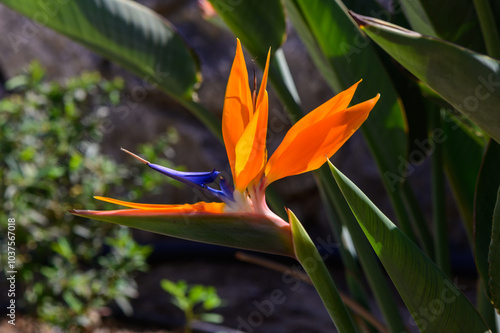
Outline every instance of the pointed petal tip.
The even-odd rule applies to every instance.
[[[150,162],[129,151],[125,149],[122,147],[121,146],[120,150],[123,151],[128,154],[145,164],[150,164]]]

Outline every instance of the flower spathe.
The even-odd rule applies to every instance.
[[[241,220],[250,219],[259,219],[273,228],[288,248],[291,238],[289,224],[271,211],[266,204],[265,190],[268,185],[277,180],[317,169],[326,162],[363,123],[379,98],[379,95],[367,101],[348,107],[352,99],[359,82],[337,95],[302,118],[288,131],[282,142],[268,160],[266,142],[268,116],[268,95],[266,89],[271,51],[269,51],[259,91],[250,91],[248,74],[240,42],[237,39],[237,47],[225,94],[222,123],[222,133],[232,175],[234,188],[224,179],[220,178],[219,189],[210,186],[218,177],[218,171],[189,173],[174,170],[154,164],[126,151],[153,169],[175,179],[209,193],[223,202],[203,202],[181,205],[158,205],[131,203],[109,198],[95,197],[98,199],[131,208],[130,209],[109,211],[73,211],[74,214],[111,222],[116,216],[130,221],[130,219],[161,218],[169,219],[187,215],[191,218],[200,216],[214,219],[230,217]]]

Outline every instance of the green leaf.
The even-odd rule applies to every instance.
[[[284,9],[280,0],[259,1],[257,0],[240,0],[236,2],[232,0],[210,0],[214,7],[231,31],[237,36],[252,55],[262,69],[265,65],[268,51],[271,49],[271,58],[269,68],[269,79],[278,95],[285,105],[290,115],[294,118],[299,118],[303,115],[299,103],[300,103],[296,89],[288,69],[284,55],[280,48],[286,37],[286,26]],[[258,24],[256,24],[256,18],[258,18]]]
[[[352,13],[352,15],[364,31],[383,49],[409,71],[435,91],[445,100],[476,124],[499,143],[500,141],[500,111],[498,107],[500,100],[500,62],[492,58],[455,45],[443,40],[424,36],[417,33],[386,22]]]
[[[416,0],[412,1],[399,1],[401,7],[413,30],[425,35],[443,39],[480,52],[484,52],[485,48],[481,35],[481,31],[475,10],[473,2],[468,0],[443,1],[421,0]]]
[[[497,195],[493,218],[492,236],[490,245],[490,249],[488,257],[489,264],[489,268],[490,280],[489,280],[491,295],[491,300],[496,309],[499,314],[500,312],[500,187],[497,193]]]
[[[360,225],[413,317],[420,330],[424,332],[487,332],[488,328],[477,311],[465,296],[428,257],[395,226],[364,194],[360,189],[330,163],[332,173]]]
[[[199,315],[199,319],[202,321],[211,323],[220,324],[224,321],[224,317],[222,315],[214,313],[203,313]]]
[[[209,0],[212,4],[214,8],[234,34],[238,37],[245,46],[261,65],[265,64],[267,54],[271,46],[273,52],[279,49],[285,38],[285,28],[286,28],[284,11],[280,0],[269,0],[265,1],[253,0]]]
[[[70,262],[74,262],[75,260],[75,255],[72,250],[67,238],[63,237],[57,240],[57,242],[54,242],[51,247],[54,251],[62,256]]]
[[[69,290],[66,290],[63,294],[62,296],[64,300],[68,305],[71,309],[73,311],[79,314],[82,310],[84,305],[82,303],[74,294],[74,293]]]
[[[177,284],[172,281],[166,279],[162,279],[160,284],[162,288],[163,289],[167,292],[176,297],[180,297],[184,296],[184,292],[186,292],[180,288]]]
[[[219,245],[264,252],[294,257],[289,225],[279,226],[262,215],[250,214],[243,215],[239,214],[192,213],[177,214],[140,210],[118,210],[105,212],[81,210],[71,211],[75,215],[131,227],[160,234],[196,241]]]
[[[192,52],[168,22],[147,8],[131,1],[121,0],[80,0],[60,2],[51,2],[32,0],[21,1],[9,0],[0,0],[5,5],[72,39],[77,41],[94,51],[116,62],[135,73],[150,84],[159,85],[168,93],[175,96],[189,97],[195,86],[200,80],[198,63]],[[22,38],[12,32],[11,39]]]
[[[303,267],[313,283],[332,319],[338,331],[343,333],[356,332],[352,319],[342,301],[335,284],[317,249],[304,228],[294,214],[288,209],[289,219],[291,227],[293,240],[293,244],[296,257]]]
[[[494,141],[490,141],[484,157],[478,179],[475,193],[474,212],[474,249],[476,264],[483,283],[486,294],[491,298],[491,294],[489,286],[490,279],[489,272],[488,254],[490,250],[490,244],[492,237],[492,223],[497,196],[497,192],[500,185],[500,145]]]
[[[392,332],[401,332],[406,330],[398,310],[398,307],[393,297],[388,296],[391,294],[388,282],[371,246],[355,218],[336,183],[331,178],[331,171],[322,167],[320,171],[323,176],[322,179],[328,179],[334,182],[333,186],[320,186],[320,193],[326,197],[333,205],[327,205],[326,209],[335,212],[341,218],[342,224],[337,222],[332,228],[337,236],[337,239],[343,239],[343,234],[347,231],[355,248],[355,253],[351,254],[344,246],[345,242],[341,242],[340,252],[345,268],[350,272],[346,273],[347,282],[352,284],[363,280],[361,272],[358,275],[358,264],[352,256],[356,257],[361,265],[367,281],[373,293],[375,299],[386,322],[388,329]]]

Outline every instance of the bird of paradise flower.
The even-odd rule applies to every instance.
[[[266,90],[270,56],[269,51],[259,91],[250,90],[247,70],[240,42],[238,39],[236,53],[227,85],[223,109],[222,128],[224,142],[231,169],[234,187],[225,179],[220,176],[218,189],[211,186],[219,177],[219,172],[181,172],[151,163],[134,154],[122,149],[153,169],[177,180],[206,192],[218,198],[222,202],[201,202],[181,205],[132,203],[104,197],[95,197],[100,200],[120,205],[130,209],[103,211],[73,210],[72,214],[99,220],[192,240],[295,257],[294,247],[290,224],[274,213],[266,204],[265,189],[276,180],[318,169],[332,156],[363,123],[378,100],[380,95],[348,108],[359,82],[335,96],[299,120],[286,134],[282,142],[268,160],[267,156],[266,143],[268,115],[268,94]]]

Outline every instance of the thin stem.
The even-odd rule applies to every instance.
[[[190,305],[189,307],[185,309],[186,322],[184,330],[184,333],[191,333],[192,331],[192,323],[194,319],[194,316],[193,309]]]
[[[434,243],[436,254],[435,261],[436,263],[446,275],[450,276],[450,264],[446,217],[445,204],[445,200],[444,173],[442,168],[443,164],[443,150],[441,145],[436,143],[434,149],[431,159],[432,169],[432,186],[433,208],[434,232],[435,230]],[[440,128],[441,118],[439,109],[435,110],[430,110],[430,128],[433,134],[435,128]],[[435,137],[431,133],[431,142],[439,142]]]
[[[488,55],[496,59],[500,59],[500,38],[496,24],[492,9],[488,0],[473,0],[474,4],[478,17],[481,29],[486,47]]]

